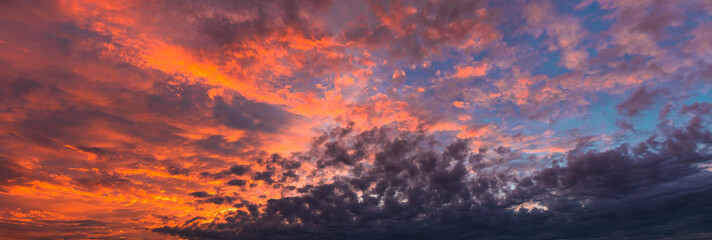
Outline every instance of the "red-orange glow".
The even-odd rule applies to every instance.
[[[507,169],[508,173],[527,174],[562,158],[592,149],[608,149],[659,130],[679,140],[705,135],[702,130],[686,135],[673,131],[684,119],[705,127],[710,107],[692,103],[708,101],[712,23],[690,19],[688,7],[700,10],[700,15],[712,7],[693,1],[659,16],[648,15],[671,6],[598,0],[573,4],[527,1],[517,4],[476,1],[304,1],[270,0],[217,1],[163,1],[48,0],[44,1],[0,1],[0,238],[17,239],[181,239],[151,229],[174,225],[185,229],[217,226],[240,214],[257,219],[270,201],[305,195],[311,189],[378,170],[378,152],[366,143],[388,145],[415,135],[426,140],[409,147],[440,153],[454,142],[473,155],[462,179],[475,179],[480,172]],[[509,202],[495,198],[493,205],[516,203],[509,209],[532,211],[546,208],[544,200],[517,199]],[[360,202],[380,184],[369,183],[353,190]],[[638,152],[661,145],[653,138],[644,144],[625,146]],[[391,204],[387,198],[378,198],[378,208]],[[407,198],[400,189],[393,192],[394,198]],[[474,166],[474,158],[482,158],[481,166]],[[597,7],[592,16],[580,18]],[[490,200],[474,199],[479,204]]]

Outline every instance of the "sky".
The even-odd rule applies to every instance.
[[[0,235],[5,239],[609,239],[712,239],[712,77],[712,1],[701,0],[465,1],[418,0],[414,1],[280,0],[207,1],[168,0],[128,1],[65,0],[0,1]]]

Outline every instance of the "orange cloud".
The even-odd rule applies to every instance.
[[[465,108],[467,107],[467,103],[466,103],[459,101],[455,101],[451,104],[454,106],[460,108]]]
[[[464,79],[468,78],[485,76],[488,68],[488,64],[486,63],[481,63],[476,66],[456,66],[456,73],[453,75],[457,78]]]

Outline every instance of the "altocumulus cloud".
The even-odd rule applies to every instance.
[[[501,158],[510,151],[500,149],[472,151],[468,139],[456,139],[447,144],[436,141],[433,136],[416,132],[394,131],[388,127],[376,128],[358,133],[350,133],[351,129],[333,128],[327,138],[316,139],[312,150],[298,154],[300,158],[309,157],[326,163],[321,168],[347,167],[350,172],[327,183],[300,188],[301,195],[268,200],[256,210],[253,205],[250,211],[239,211],[207,224],[187,223],[181,226],[164,226],[153,230],[198,239],[486,239],[582,239],[605,238],[663,238],[702,239],[711,237],[712,217],[712,187],[709,183],[712,176],[705,166],[712,160],[712,133],[702,124],[709,116],[694,115],[681,128],[667,127],[638,144],[624,144],[605,150],[596,149],[589,143],[583,143],[567,153],[548,157],[547,167],[525,171],[512,169]]]

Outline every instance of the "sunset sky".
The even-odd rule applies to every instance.
[[[138,0],[116,1],[72,0],[0,1],[0,239],[622,239],[712,239],[712,0],[463,1],[429,0],[408,1],[304,0]]]

